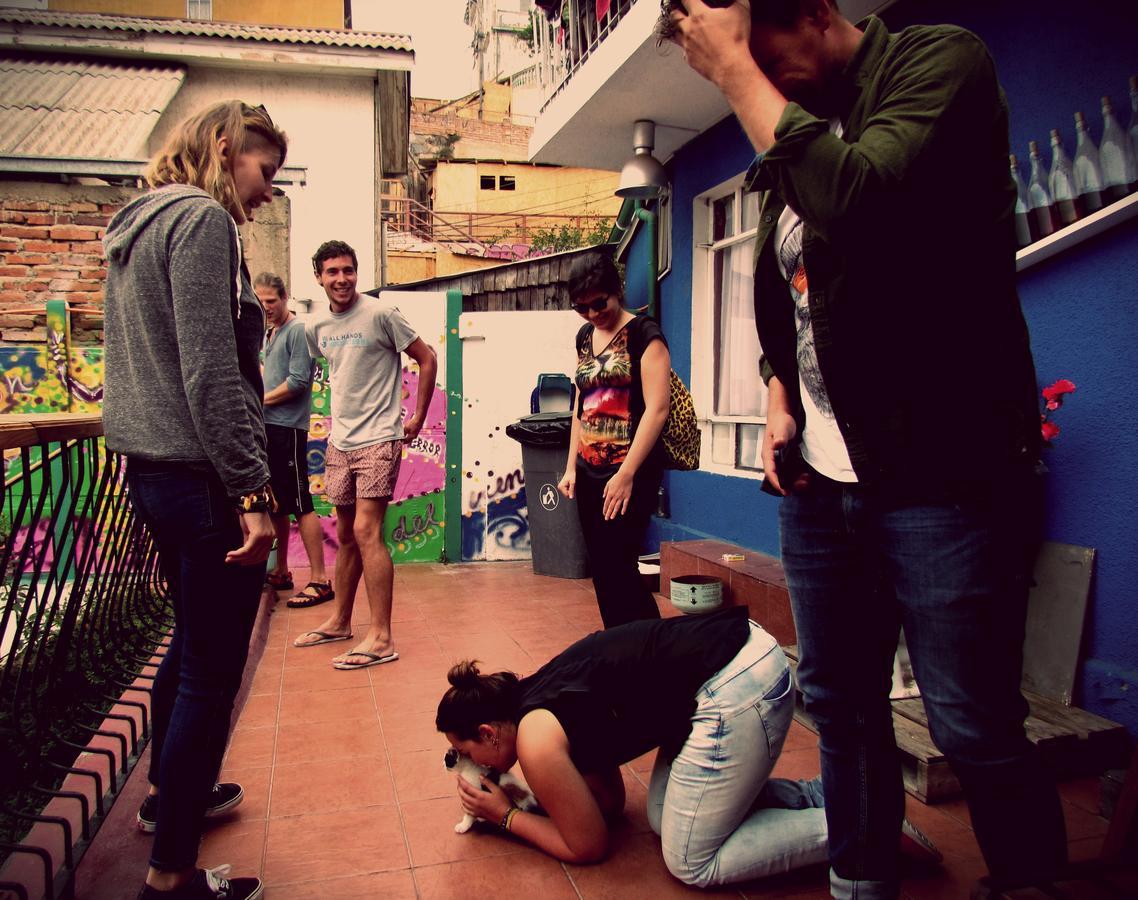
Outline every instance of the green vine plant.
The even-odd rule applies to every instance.
[[[569,224],[565,224],[531,230],[530,243],[534,249],[555,253],[606,243],[614,223],[610,220],[600,219],[585,229]]]

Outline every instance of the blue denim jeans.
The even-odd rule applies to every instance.
[[[774,785],[768,779],[780,753],[793,717],[795,692],[786,659],[774,638],[752,622],[750,638],[733,660],[704,684],[697,693],[691,733],[670,766],[658,752],[649,787],[648,816],[652,828],[660,835],[664,860],[670,872],[685,883],[702,887],[741,881],[782,872],[825,860],[827,843],[825,812],[816,806],[821,798],[786,781],[782,791],[763,790]]]
[[[217,778],[228,737],[234,700],[240,685],[265,573],[265,565],[245,566],[225,564],[225,554],[244,543],[239,520],[218,477],[181,465],[129,460],[127,478],[132,503],[153,534],[174,606],[175,626],[170,647],[156,674],[152,700],[153,733],[149,780],[159,788],[159,812],[150,862],[158,870],[180,870],[195,865],[209,792]]]
[[[904,812],[904,793],[889,700],[893,659],[901,626],[928,716],[931,735],[962,783],[978,842],[993,876],[1015,878],[1048,874],[1065,860],[1066,840],[1059,798],[1022,726],[1028,710],[1020,689],[1027,593],[1036,541],[1040,494],[1036,477],[1025,472],[1009,476],[990,489],[936,502],[902,502],[856,485],[842,485],[813,473],[810,488],[783,499],[780,510],[782,560],[792,601],[800,654],[798,677],[806,708],[819,726],[822,773],[830,835],[831,887],[835,897],[894,897],[898,890],[898,833]]]

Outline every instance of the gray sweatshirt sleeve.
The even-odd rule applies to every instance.
[[[219,475],[230,498],[259,489],[268,481],[267,466],[248,412],[239,368],[233,320],[236,255],[233,249],[234,229],[225,210],[213,205],[200,205],[182,217],[168,238],[168,263],[181,375],[195,429],[209,459]]]

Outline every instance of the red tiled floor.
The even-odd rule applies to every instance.
[[[247,799],[231,818],[212,823],[202,844],[202,865],[233,864],[234,875],[258,872],[267,884],[266,900],[294,900],[332,896],[448,899],[486,895],[551,900],[661,900],[693,896],[811,900],[828,896],[825,866],[714,891],[685,888],[667,872],[647,819],[645,803],[654,754],[648,754],[625,766],[626,818],[613,829],[611,855],[601,864],[586,866],[564,865],[486,825],[459,836],[452,829],[461,816],[453,779],[442,767],[446,743],[433,726],[448,667],[461,658],[479,658],[485,671],[510,667],[525,675],[583,634],[601,627],[590,582],[534,576],[527,562],[454,566],[410,565],[397,567],[392,631],[402,658],[393,664],[347,672],[331,669],[331,658],[352,648],[349,641],[298,650],[292,639],[326,619],[328,606],[292,611],[279,601],[269,621],[267,640],[230,743],[222,776],[242,781]],[[909,797],[907,814],[944,852],[945,864],[931,870],[910,869],[903,886],[904,898],[963,898],[985,870],[962,801],[926,806]],[[1098,816],[1097,779],[1078,779],[1062,787],[1073,859],[1096,856],[1107,824]],[[819,772],[816,735],[795,722],[774,773],[783,778],[811,778]],[[369,614],[361,585],[352,628],[361,637]],[[133,895],[134,887],[121,894],[92,891],[80,899]],[[307,571],[293,569],[297,584],[307,582]]]
[[[407,869],[409,862],[398,809],[394,805],[354,810],[270,819],[262,877],[268,886],[368,874],[378,872]],[[321,891],[312,897],[328,896]]]
[[[496,897],[505,894],[545,900],[574,900],[578,897],[560,865],[549,857],[536,853],[511,855],[506,861],[501,858],[487,858],[415,868],[415,875],[419,890],[418,896],[427,900],[447,900],[470,897]]]

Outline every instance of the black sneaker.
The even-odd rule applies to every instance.
[[[262,897],[264,892],[263,885],[259,878],[249,877],[226,879],[230,866],[224,865],[209,870],[198,869],[190,882],[174,891],[161,891],[145,885],[138,896],[138,900],[222,900],[255,900]]]
[[[205,814],[207,819],[225,814],[240,804],[244,796],[242,787],[236,783],[227,782],[215,784],[211,792]],[[158,795],[148,795],[139,810],[137,816],[138,829],[146,833],[153,833],[156,829],[158,810]]]

